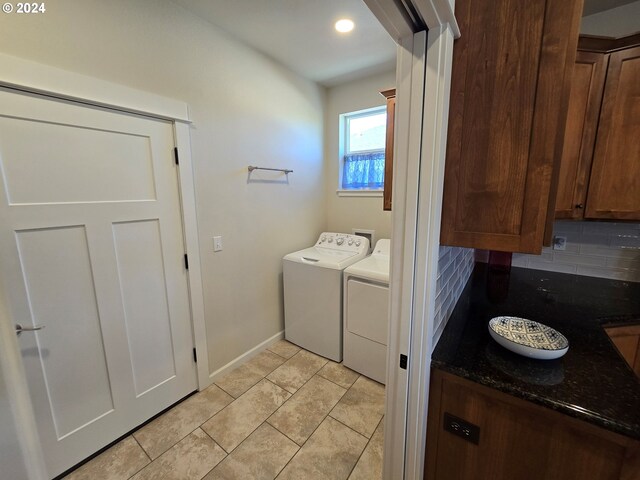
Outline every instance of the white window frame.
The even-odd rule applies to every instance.
[[[338,169],[338,187],[337,192],[338,196],[380,197],[383,195],[383,188],[373,189],[342,189],[343,182],[344,156],[348,154],[349,146],[349,120],[386,112],[386,106],[382,105],[361,110],[343,113],[339,115],[339,141],[338,158],[339,162]],[[356,152],[362,154],[384,152],[384,148],[380,149],[367,150]]]

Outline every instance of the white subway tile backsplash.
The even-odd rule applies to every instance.
[[[569,265],[553,262],[540,261],[536,259],[529,259],[527,266],[529,268],[550,271],[562,273],[577,273],[577,265]]]
[[[595,256],[581,255],[572,253],[568,253],[561,251],[552,254],[552,261],[565,264],[574,265],[597,266],[606,266],[606,257],[602,256]]]
[[[512,260],[513,266],[608,278],[640,282],[640,223],[579,222],[565,221],[554,222],[554,235],[567,236],[566,250],[560,251],[545,247],[541,256],[534,255],[514,254]]]
[[[578,266],[578,274],[582,275],[599,277],[620,280],[627,281],[640,282],[640,271],[635,270],[624,269],[609,267],[606,268],[596,267]]]
[[[575,232],[582,233],[582,228],[578,222],[568,221],[557,221],[554,225],[554,233],[558,233],[563,232],[561,233]]]
[[[527,267],[528,257],[527,255],[521,254],[513,254],[512,259],[512,266],[519,267]]]
[[[440,337],[455,306],[471,274],[474,264],[474,250],[465,248],[440,246],[436,288],[433,345],[435,346]]]
[[[627,247],[631,249],[636,249],[640,250],[640,235],[622,234],[612,234],[610,245],[614,247]]]
[[[629,257],[629,258],[621,256],[619,257],[609,257],[605,258],[607,268],[608,267],[612,267],[617,269],[630,270],[636,270],[640,272],[640,255],[636,254],[635,257]]]
[[[626,233],[639,235],[640,227],[640,223],[624,223],[602,222],[570,222],[582,225],[582,233],[587,234],[607,235],[611,233],[616,234],[622,234]],[[561,222],[555,222],[554,226],[559,223]],[[567,223],[566,221],[561,223]]]

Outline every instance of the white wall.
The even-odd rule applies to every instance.
[[[336,192],[339,187],[339,115],[345,113],[366,109],[386,104],[386,99],[378,92],[395,86],[395,70],[390,71],[350,82],[328,89],[326,98],[325,133],[326,191],[327,199],[327,230],[332,231],[351,233],[352,228],[375,230],[376,239],[391,237],[391,212],[384,212],[382,208],[382,197],[339,197]]]
[[[620,37],[640,32],[640,1],[636,1],[625,5],[591,15],[583,17],[581,26],[580,33],[592,35],[614,37]]]
[[[281,259],[284,254],[309,245],[326,226],[325,173],[323,162],[324,89],[296,75],[167,0],[58,0],[47,3],[47,13],[38,15],[0,15],[0,51],[10,54],[188,102],[194,123],[191,132],[193,150],[210,366],[212,372],[283,329]],[[288,183],[248,182],[246,167],[250,164],[294,169]],[[224,251],[214,254],[212,250],[213,235],[223,235]],[[256,172],[252,178],[275,178]]]

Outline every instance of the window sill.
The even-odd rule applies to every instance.
[[[381,189],[379,190],[337,190],[336,192],[339,197],[383,197],[383,190]]]

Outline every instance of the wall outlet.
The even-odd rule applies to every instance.
[[[214,236],[213,239],[214,248],[214,252],[218,252],[222,250],[223,248],[222,240],[222,236]]]
[[[555,250],[564,251],[566,248],[566,244],[567,238],[564,236],[554,236],[553,239],[553,250]]]

